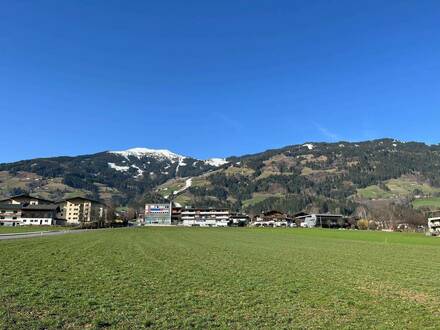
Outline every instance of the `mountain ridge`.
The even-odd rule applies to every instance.
[[[222,206],[242,211],[257,212],[271,208],[293,211],[305,209],[321,211],[337,211],[351,215],[360,207],[372,202],[374,196],[410,207],[415,196],[432,197],[440,191],[440,147],[419,142],[404,142],[394,139],[386,138],[368,141],[350,142],[307,142],[240,156],[233,156],[223,159],[202,160],[174,153],[166,149],[132,148],[120,151],[106,151],[88,155],[41,158],[0,164],[0,192],[2,196],[23,191],[35,193],[47,198],[61,198],[75,194],[79,194],[104,200],[115,205],[126,205],[141,206],[145,201],[175,200],[185,205]],[[398,191],[395,185],[406,188]]]

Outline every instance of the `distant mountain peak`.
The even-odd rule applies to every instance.
[[[137,147],[138,148],[133,148],[121,151],[109,151],[109,153],[120,155],[128,159],[130,157],[135,157],[139,159],[146,157],[152,157],[164,159],[168,159],[173,161],[186,158],[187,157],[172,152],[166,149],[153,149]]]

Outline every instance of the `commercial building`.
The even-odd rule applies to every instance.
[[[172,213],[172,203],[164,203],[162,204],[145,204],[144,223],[146,225],[171,225]]]

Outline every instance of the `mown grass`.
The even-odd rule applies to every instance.
[[[440,240],[417,234],[296,229],[178,228],[142,228],[109,230],[73,235],[0,242],[0,328],[67,328],[71,329],[94,328],[132,329],[149,327],[156,328],[315,328],[400,329],[440,328],[440,265],[439,260]]]
[[[16,233],[29,232],[51,231],[66,230],[71,229],[71,227],[55,226],[17,226],[13,227],[5,226],[0,226],[0,234]]]

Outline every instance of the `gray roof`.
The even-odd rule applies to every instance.
[[[58,209],[58,205],[54,204],[46,204],[44,205],[31,205],[23,206],[22,209],[25,210],[54,210]]]
[[[64,201],[69,201],[75,199],[80,199],[93,202],[96,203],[106,206],[106,204],[100,201],[93,199],[85,197],[79,196],[75,196],[77,197],[72,197],[64,199],[58,202],[59,203],[66,202]]]
[[[22,205],[20,204],[13,204],[1,203],[0,206],[0,210],[20,210]]]

